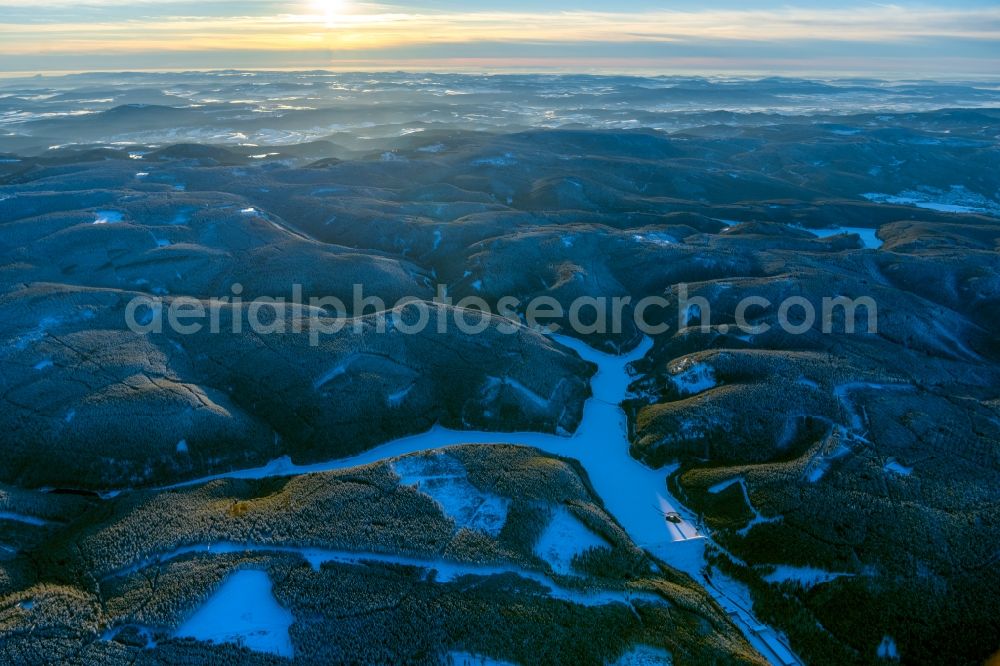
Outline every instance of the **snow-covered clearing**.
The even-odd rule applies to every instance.
[[[346,373],[349,366],[358,356],[358,354],[351,354],[342,361],[325,372],[315,380],[313,385],[314,389],[319,389],[337,377]]]
[[[549,399],[540,395],[515,379],[508,377],[501,378],[488,376],[482,393],[487,396],[495,396],[499,388],[505,386],[509,387],[514,390],[531,404],[543,410],[549,407]]]
[[[554,572],[565,575],[573,574],[571,563],[575,556],[591,548],[608,546],[607,542],[589,529],[565,507],[560,506],[553,513],[552,517],[534,547],[534,553],[552,566]]]
[[[663,246],[674,244],[678,241],[675,238],[665,233],[651,232],[652,233],[639,234],[635,234],[631,237],[637,242]]]
[[[985,214],[996,215],[1000,214],[1000,203],[972,191],[961,185],[953,185],[947,191],[935,188],[926,187],[916,190],[907,190],[895,195],[873,192],[862,194],[864,198],[876,203],[880,203],[900,205],[911,205],[916,207],[940,212],[962,214]]]
[[[665,666],[673,663],[670,653],[663,649],[644,645],[636,645],[617,659],[611,666]]]
[[[884,471],[903,476],[910,476],[914,468],[903,465],[894,459],[890,459],[886,463],[883,468]]]
[[[671,380],[682,395],[695,395],[717,386],[717,381],[712,367],[704,363],[694,363],[684,367],[671,376]]]
[[[92,223],[97,225],[108,224],[120,223],[124,218],[124,214],[118,211],[104,210],[95,212],[95,221]]]
[[[272,593],[272,583],[265,572],[256,570],[244,570],[235,573],[189,618],[175,631],[177,637],[188,637],[216,643],[237,643],[255,651],[270,653],[289,658],[293,657],[293,649],[288,630],[294,620],[292,613],[278,604]]]
[[[877,649],[877,656],[884,659],[898,660],[899,656],[897,646],[894,639],[890,636],[884,636]]]
[[[840,577],[854,575],[849,573],[831,572],[811,567],[799,567],[787,565],[775,565],[775,571],[762,577],[766,581],[772,583],[788,582],[792,581],[799,583],[805,587],[810,587],[831,581]]]
[[[445,656],[444,662],[444,666],[514,666],[513,662],[508,662],[481,655],[460,651],[454,651]]]
[[[122,625],[106,631],[101,635],[100,639],[104,641],[110,641],[115,639],[121,632],[127,628],[134,628],[137,632],[145,641],[144,649],[151,649],[156,647],[157,643],[154,637],[154,630],[150,627],[132,624]]]
[[[459,461],[446,453],[408,456],[397,461],[392,467],[403,485],[415,486],[418,491],[431,497],[441,507],[444,514],[454,521],[457,527],[481,531],[494,537],[498,535],[506,520],[509,503],[507,499],[480,491],[468,481],[466,471]]]

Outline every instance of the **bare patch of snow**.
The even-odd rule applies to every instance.
[[[486,384],[483,391],[485,395],[495,395],[501,386],[507,386],[513,389],[521,396],[537,407],[544,410],[548,409],[550,405],[549,399],[532,390],[520,382],[512,378],[508,377],[501,378],[489,376],[486,379]]]
[[[445,453],[427,455],[407,456],[392,465],[402,485],[415,486],[418,491],[429,496],[441,506],[443,513],[455,522],[457,526],[480,531],[496,537],[506,521],[509,500],[499,496],[482,492],[468,481],[466,471],[458,460]]]
[[[501,167],[512,166],[518,163],[511,152],[507,152],[500,156],[487,157],[476,159],[470,163],[474,166],[492,166]]]
[[[904,465],[893,459],[891,459],[884,464],[883,471],[903,476],[907,476],[911,475],[913,468]]]
[[[96,218],[93,224],[99,225],[120,223],[124,218],[124,213],[117,211],[104,210],[102,211],[96,211],[95,216]]]
[[[947,192],[938,188],[923,187],[917,190],[908,190],[895,195],[874,192],[861,194],[863,198],[873,202],[900,205],[910,205],[920,208],[948,213],[967,214],[981,214],[1000,215],[1000,203],[970,190],[960,185],[952,185]]]
[[[348,367],[356,358],[358,354],[352,354],[339,364],[329,369],[314,381],[313,388],[317,390],[337,377],[346,373]]]
[[[853,575],[839,572],[830,572],[811,567],[799,567],[787,565],[775,565],[775,571],[762,577],[766,582],[775,583],[794,581],[808,588],[834,580],[840,577]]]
[[[403,402],[406,396],[410,393],[414,386],[414,384],[412,384],[407,387],[398,391],[392,393],[387,396],[387,403],[389,407],[399,407]]]
[[[137,632],[145,641],[144,649],[152,649],[157,646],[157,642],[155,641],[153,632],[149,627],[132,624],[126,624],[106,631],[101,635],[100,640],[105,641],[109,641],[114,640],[125,628],[135,628]]]
[[[715,484],[711,486],[707,489],[710,494],[717,494],[729,487],[735,484],[743,482],[741,478],[737,477],[736,478],[728,479]]]
[[[706,363],[691,363],[686,360],[674,367],[675,374],[671,375],[671,380],[682,395],[694,395],[718,386],[713,368]]]
[[[611,666],[665,666],[673,663],[670,653],[661,648],[644,645],[636,645],[619,657]]]
[[[42,339],[47,335],[47,331],[63,323],[63,319],[58,317],[46,316],[41,319],[36,327],[22,335],[11,343],[12,347],[18,350],[24,350],[30,345]]]
[[[876,654],[880,658],[894,660],[899,660],[899,655],[897,647],[894,639],[891,636],[885,635],[877,648]]]
[[[292,658],[294,653],[288,630],[294,620],[292,613],[280,605],[273,596],[271,582],[266,572],[254,570],[243,570],[235,573],[189,618],[176,630],[175,635],[215,643],[235,643],[252,650]]]
[[[656,232],[640,234],[633,234],[632,238],[637,242],[663,246],[674,244],[678,241],[673,237],[667,234]]]
[[[461,651],[454,651],[446,655],[444,662],[445,666],[514,666],[513,662],[508,662],[477,654]]]
[[[576,555],[594,547],[607,547],[607,542],[589,529],[565,507],[560,506],[554,512],[549,522],[534,547],[534,553],[552,566],[553,572],[568,575],[573,573],[571,562]]]

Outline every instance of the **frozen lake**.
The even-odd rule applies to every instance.
[[[753,616],[745,593],[739,592],[739,585],[717,573],[710,580],[703,577],[705,537],[694,524],[694,515],[668,492],[665,480],[671,469],[651,469],[629,455],[626,417],[619,404],[627,397],[631,377],[627,366],[643,357],[652,348],[652,339],[646,338],[632,351],[619,356],[602,353],[575,339],[556,334],[555,340],[598,366],[591,383],[593,396],[586,402],[580,426],[570,437],[534,432],[503,433],[480,431],[459,431],[436,426],[424,433],[391,441],[352,457],[318,463],[299,465],[284,457],[263,466],[204,477],[169,487],[189,486],[225,478],[259,479],[338,470],[459,444],[510,443],[535,447],[545,452],[579,461],[608,512],[619,522],[636,544],[699,582],[723,607],[755,648],[774,664],[801,663],[774,630],[761,623]],[[679,522],[667,522],[664,514],[673,512],[679,515]]]

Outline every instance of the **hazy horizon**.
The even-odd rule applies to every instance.
[[[53,79],[94,75],[164,75],[193,73],[285,73],[289,74],[322,73],[345,75],[423,74],[496,77],[524,75],[551,76],[569,76],[700,79],[708,81],[752,81],[768,79],[784,79],[821,82],[833,84],[865,81],[891,84],[914,83],[963,83],[1000,84],[1000,74],[980,73],[925,75],[887,72],[766,70],[655,68],[637,66],[633,68],[595,67],[581,68],[546,66],[533,67],[493,66],[469,67],[429,66],[395,67],[387,63],[383,66],[359,67],[306,66],[272,67],[223,67],[131,68],[123,67],[39,70],[0,70],[0,82],[37,78]]]
[[[972,0],[948,4],[907,3],[887,5],[851,0],[836,5],[805,0],[789,5],[766,0],[743,3],[722,2],[660,4],[643,0],[629,0],[610,7],[597,3],[550,3],[540,10],[529,3],[456,3],[445,0],[409,0],[392,4],[350,0],[259,0],[237,3],[229,0],[146,2],[99,0],[83,6],[61,0],[36,3],[25,0],[0,0],[0,73],[7,75],[45,72],[214,70],[219,69],[328,69],[338,71],[542,71],[612,73],[724,73],[811,76],[875,76],[883,78],[978,78],[1000,70],[1000,9],[992,3]]]

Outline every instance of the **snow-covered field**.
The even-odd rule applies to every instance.
[[[293,615],[276,601],[272,593],[272,583],[265,572],[256,570],[242,570],[229,577],[214,595],[176,630],[175,636],[219,643],[226,642],[237,643],[256,651],[270,653],[289,658],[293,657],[293,648],[288,630],[294,620]]]
[[[916,190],[908,190],[895,195],[875,192],[866,193],[861,196],[873,202],[902,205],[910,205],[924,209],[947,213],[1000,215],[1000,203],[971,191],[962,185],[953,185],[946,191],[933,188],[923,188]]]
[[[484,532],[494,537],[498,535],[506,520],[509,501],[499,496],[481,492],[467,480],[465,470],[459,461],[444,452],[425,456],[409,456],[394,463],[394,470],[400,477],[400,484],[416,487],[418,491],[429,496],[437,502],[445,514],[459,526]]]
[[[591,548],[607,547],[607,543],[589,529],[565,507],[558,507],[534,547],[535,554],[550,564],[556,573],[567,575],[573,574],[571,564],[573,557]]]

